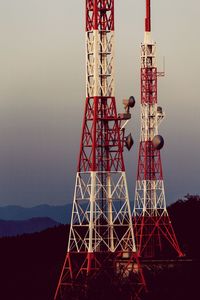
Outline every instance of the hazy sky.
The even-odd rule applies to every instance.
[[[84,0],[0,0],[0,205],[15,204],[29,206],[45,203],[56,204],[63,204],[72,200],[80,138],[80,133],[85,97],[85,61]],[[200,74],[200,42],[199,38],[200,28],[200,2],[196,0],[187,1],[179,0],[158,1],[152,0],[152,31],[158,47],[158,64],[162,70],[162,56],[166,57],[166,77],[159,80],[159,104],[165,109],[166,117],[160,128],[160,133],[165,137],[165,147],[162,153],[167,201],[169,203],[188,193],[200,193],[200,125]],[[137,163],[139,135],[140,71],[140,43],[143,39],[145,4],[145,0],[115,0],[116,50],[116,95],[118,110],[122,109],[121,100],[134,94],[138,102],[129,129],[135,138],[135,147],[130,153],[126,152],[127,172],[131,200],[135,186],[135,178]]]

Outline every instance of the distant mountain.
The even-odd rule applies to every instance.
[[[0,220],[0,237],[5,237],[12,236],[21,235],[25,233],[33,233],[42,231],[46,229],[54,227],[60,225],[59,223],[49,218],[32,218],[32,219],[21,221],[10,221]]]
[[[60,226],[48,229],[42,232],[7,238],[0,238],[0,269],[1,299],[6,300],[16,299],[17,300],[51,300],[53,299],[65,257],[69,231],[69,225],[60,225]],[[181,300],[198,299],[199,291],[200,248],[199,238],[200,218],[200,196],[194,196],[188,195],[186,200],[182,199],[169,207],[169,211],[177,237],[181,247],[186,255],[186,260],[181,259],[175,267],[170,263],[168,268],[162,267],[149,268],[145,270],[145,278],[148,289],[148,294],[144,296],[144,300],[154,300],[158,299],[167,300]],[[104,278],[103,285],[101,280],[95,291],[94,289],[95,296],[91,298],[96,300],[101,299],[108,300],[105,281]],[[116,285],[113,283],[113,287],[107,292],[114,291],[109,299],[119,300],[121,298],[115,296]],[[128,299],[123,296],[123,300]],[[192,260],[187,260],[192,257]]]
[[[59,223],[66,224],[70,222],[71,210],[71,204],[67,204],[69,205],[61,206],[41,205],[29,208],[27,208],[19,206],[8,206],[0,207],[0,220],[27,220],[33,218],[45,217],[50,218]]]

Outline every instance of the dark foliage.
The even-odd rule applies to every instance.
[[[46,230],[40,233],[0,239],[0,287],[1,285],[0,299],[5,300],[52,300],[63,263],[67,245],[69,226],[62,225],[57,227]],[[169,207],[169,212],[178,238],[182,247],[186,254],[187,258],[191,258],[192,261],[180,264],[175,268],[162,269],[154,273],[145,271],[146,277],[149,284],[149,292],[144,300],[168,300],[166,299],[177,300],[194,299],[198,298],[199,293],[198,288],[200,249],[198,241],[199,237],[200,213],[200,196],[195,196],[187,195],[186,199],[180,200]],[[110,288],[108,293],[102,297],[98,295],[91,299],[100,299],[107,300],[113,299],[120,300],[120,296],[115,294],[115,289],[111,290]],[[100,287],[106,287],[105,281]]]
[[[148,292],[144,298],[144,300],[178,300],[199,299],[199,273],[200,261],[186,261],[182,263],[175,266],[172,266],[168,268],[162,268],[154,272],[145,272],[145,277],[148,284]]]
[[[196,258],[200,258],[200,242],[199,238],[200,222],[200,195],[191,195],[187,194],[184,199],[179,200],[175,203],[168,207],[168,211],[175,231],[179,242],[183,251],[186,255],[188,257]]]
[[[191,195],[187,194],[184,199],[181,199],[167,208],[178,240],[182,250],[184,252],[185,256],[178,265],[173,263],[167,268],[161,268],[155,272],[145,272],[145,277],[149,286],[149,292],[146,297],[147,300],[156,300],[160,299],[165,300],[179,300],[198,299],[200,294],[199,291],[199,280],[200,258],[200,243],[199,239],[200,219],[200,196],[196,195]]]
[[[58,278],[64,258],[66,250],[69,226],[60,225],[61,226],[46,230],[42,232],[29,235],[25,235],[11,238],[4,238],[0,239],[0,287],[1,285],[0,299],[5,300],[52,300]]]
[[[45,217],[41,217],[39,218],[32,218],[28,220],[18,221],[14,221],[0,220],[0,237],[21,235],[25,233],[31,233],[43,231],[43,230],[54,227],[60,225],[57,222],[49,218]]]

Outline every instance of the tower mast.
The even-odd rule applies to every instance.
[[[181,251],[167,211],[166,204],[164,186],[162,166],[160,151],[164,145],[164,139],[158,133],[158,127],[163,119],[164,115],[162,109],[158,104],[157,93],[157,79],[158,75],[156,61],[156,43],[152,40],[151,29],[151,0],[146,0],[146,11],[145,26],[144,41],[141,45],[141,130],[138,165],[134,209],[134,225],[137,247],[139,255],[143,257],[157,257],[164,254],[165,250],[171,248],[179,257],[183,255]]]
[[[76,293],[76,299],[83,299],[83,293],[87,294],[90,285],[104,277],[105,284],[114,282],[118,282],[116,290],[124,280],[135,287],[128,290],[129,299],[138,299],[138,295],[145,285],[137,257],[127,185],[123,155],[124,145],[130,148],[132,142],[130,136],[125,140],[124,133],[124,123],[130,119],[129,109],[135,105],[133,97],[123,102],[126,109],[125,113],[117,114],[115,98],[114,65],[114,0],[86,0],[86,98],[79,158],[75,187],[68,247],[65,260],[58,284],[54,300],[60,299],[65,300],[70,299],[71,294]],[[105,288],[102,285],[101,292]]]

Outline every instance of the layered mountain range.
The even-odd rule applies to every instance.
[[[18,206],[8,206],[0,207],[0,237],[21,235],[26,233],[30,233],[39,232],[43,230],[57,226],[60,224],[65,224],[70,223],[71,209],[71,204],[63,206],[59,206],[41,205],[29,208]]]

